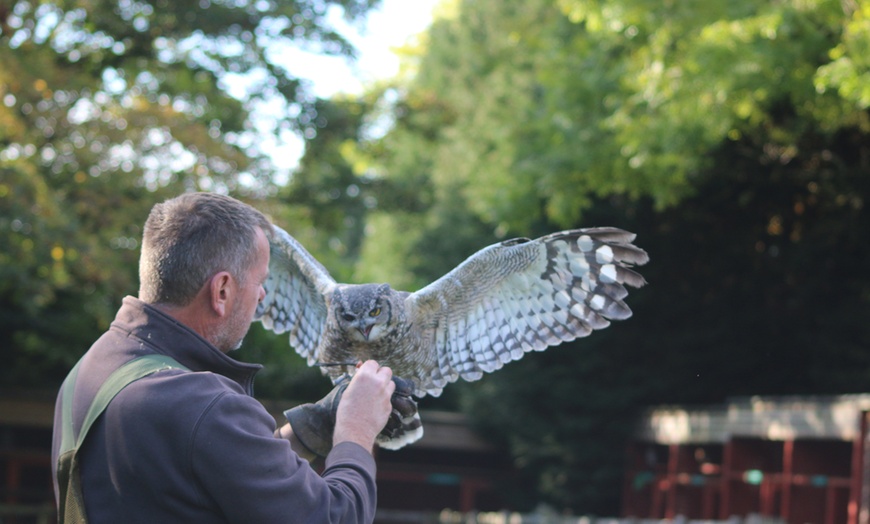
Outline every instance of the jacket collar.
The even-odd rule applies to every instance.
[[[220,374],[240,384],[249,395],[253,394],[253,376],[261,369],[263,365],[240,362],[219,350],[194,331],[165,313],[134,297],[128,296],[123,299],[122,305],[116,316],[113,327],[127,332],[131,336],[140,340],[140,346],[145,345],[155,352],[169,356],[193,371],[208,371]]]

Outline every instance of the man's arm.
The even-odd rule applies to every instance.
[[[375,465],[373,456],[359,446],[347,444],[337,447],[325,462],[326,469],[319,473],[310,467],[307,461],[291,451],[291,444],[285,440],[274,438],[274,419],[254,398],[241,394],[225,394],[210,405],[201,418],[190,423],[196,428],[193,439],[181,439],[187,446],[192,471],[203,494],[217,503],[227,522],[281,522],[332,523],[338,522],[371,523],[376,507]]]
[[[278,428],[275,432],[275,436],[289,441],[292,450],[303,459],[311,462],[317,458],[317,455],[312,452],[302,444],[299,440],[293,433],[292,428],[289,423]]]

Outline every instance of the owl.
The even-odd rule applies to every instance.
[[[447,384],[460,378],[472,382],[531,351],[540,351],[608,327],[611,320],[625,320],[633,314],[624,301],[627,295],[626,285],[638,288],[647,282],[632,267],[648,262],[648,253],[632,244],[635,235],[617,228],[605,227],[560,231],[536,239],[518,238],[484,247],[441,278],[415,292],[395,290],[388,284],[345,284],[336,282],[327,271],[299,242],[278,226],[272,226],[270,273],[264,285],[267,294],[257,309],[256,319],[274,333],[289,333],[290,345],[312,365],[317,365],[334,380],[352,373],[356,363],[372,358],[412,384],[414,396],[439,395]],[[421,424],[408,420],[409,434],[396,441],[378,439],[381,447],[396,449],[422,436]]]

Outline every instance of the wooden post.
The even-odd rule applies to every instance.
[[[663,491],[665,490],[668,483],[666,475],[664,479],[655,478],[652,488],[651,512],[650,516],[658,518],[657,517],[663,514]]]
[[[791,506],[791,488],[793,480],[794,439],[786,439],[783,444],[783,467],[781,485],[782,492],[780,514],[785,521],[789,521]]]
[[[703,488],[703,492],[702,513],[701,518],[708,520],[711,520],[715,519],[714,510],[714,506],[716,491],[720,488],[713,484],[711,478],[710,482],[706,483]]]
[[[723,520],[728,519],[730,515],[731,492],[733,456],[733,440],[729,439],[724,443],[723,454],[723,458],[721,470],[721,493],[719,513],[719,518]]]
[[[666,503],[665,518],[672,519],[676,516],[676,503],[678,483],[677,480],[679,469],[680,444],[671,444],[669,447],[668,468],[667,472],[668,486],[669,490],[666,499]]]
[[[853,443],[851,481],[848,508],[848,524],[868,524],[868,484],[867,480],[868,468],[868,457],[865,456],[867,448],[868,432],[868,411],[860,411],[858,420],[859,432]]]

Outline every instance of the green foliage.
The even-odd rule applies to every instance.
[[[363,169],[354,165],[353,145],[361,139],[360,134],[367,108],[364,102],[334,100],[317,103],[318,120],[316,124],[319,128],[316,134],[308,140],[306,151],[291,181],[278,197],[289,206],[304,214],[317,229],[304,245],[315,253],[337,280],[346,281],[350,274],[352,265],[358,255],[363,237],[367,211],[374,206],[374,197],[370,187],[372,182]],[[299,224],[284,225],[294,232],[298,230]]]
[[[351,55],[352,47],[326,22],[329,6],[341,6],[350,20],[361,17],[376,0],[355,0],[274,2],[62,0],[50,1],[16,0],[0,5],[0,271],[0,318],[9,360],[0,373],[4,386],[53,387],[112,319],[123,295],[136,293],[139,230],[152,204],[187,190],[230,191],[253,200],[274,192],[275,168],[253,135],[252,109],[268,100],[285,112],[272,115],[271,127],[278,136],[287,129],[306,130],[317,120],[317,109],[296,78],[288,77],[273,50],[295,43],[332,53]]]
[[[857,3],[846,4],[847,14],[840,43],[830,50],[829,55],[831,62],[819,68],[816,77],[816,89],[822,93],[831,88],[836,89],[842,99],[853,104],[858,108],[863,109],[870,107],[870,56],[867,51],[870,47],[870,5]],[[844,108],[844,116],[855,113]],[[866,126],[866,121],[862,119],[861,123]]]
[[[725,140],[736,140],[748,134],[756,142],[775,141],[780,147],[791,147],[804,130],[793,127],[798,123],[814,126],[834,110],[843,113],[842,101],[819,91],[817,73],[837,51],[845,20],[840,1],[826,1],[758,6],[756,2],[650,4],[642,0],[603,3],[581,0],[556,3],[541,0],[532,2],[460,2],[457,16],[437,21],[429,31],[429,47],[419,61],[419,72],[398,105],[400,118],[408,105],[414,107],[415,119],[438,121],[438,127],[417,134],[427,149],[435,191],[462,191],[476,216],[503,229],[525,229],[544,219],[565,226],[577,222],[595,197],[621,193],[632,198],[649,197],[662,209],[693,192],[693,177],[709,166],[709,152]],[[407,130],[401,128],[385,140],[407,145]],[[856,50],[861,38],[846,33]],[[790,120],[783,110],[793,111],[798,118]]]

